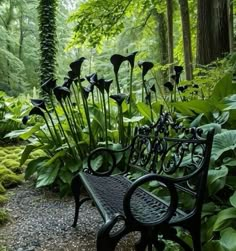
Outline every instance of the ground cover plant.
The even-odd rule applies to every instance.
[[[183,125],[200,126],[205,130],[214,127],[216,132],[208,183],[208,191],[204,207],[202,231],[204,250],[234,251],[235,225],[235,108],[235,82],[231,77],[235,70],[235,26],[234,22],[236,1],[208,0],[188,1],[178,0],[124,0],[120,1],[104,0],[68,1],[50,0],[50,7],[46,1],[14,1],[2,0],[0,4],[1,17],[0,22],[0,90],[5,92],[0,92],[0,143],[6,146],[9,141],[18,144],[23,142],[27,143],[20,160],[20,166],[16,166],[14,162],[3,161],[5,172],[18,172],[26,167],[25,178],[37,177],[36,186],[58,186],[62,195],[68,192],[71,177],[85,165],[88,152],[97,146],[107,146],[113,148],[119,148],[129,143],[135,127],[155,121],[162,105]],[[30,153],[35,153],[39,148],[43,151],[32,160]],[[69,63],[76,58],[80,59],[68,67]],[[123,156],[117,156],[117,162],[121,163]],[[98,169],[101,158],[98,158],[95,164]],[[47,76],[54,76],[59,80],[49,79]],[[4,191],[4,187],[0,186],[0,193]],[[0,196],[0,201],[4,202],[5,198]],[[138,49],[139,53],[129,53]],[[13,169],[9,171],[5,164]],[[141,59],[149,59],[142,63]],[[80,58],[82,54],[87,59]],[[39,97],[38,92],[44,94]],[[144,70],[150,68],[148,72]]]
[[[98,146],[107,146],[113,148],[117,148],[127,145],[134,131],[135,126],[154,122],[162,105],[175,116],[182,125],[199,126],[206,130],[214,128],[216,133],[213,145],[211,165],[209,172],[208,185],[208,192],[204,206],[202,219],[203,223],[202,236],[205,250],[210,250],[217,245],[220,250],[233,250],[232,243],[228,240],[228,236],[234,235],[235,210],[234,149],[235,130],[233,128],[235,110],[234,101],[236,89],[236,85],[232,80],[232,70],[224,71],[222,67],[222,76],[214,77],[215,81],[210,88],[206,88],[207,82],[200,81],[196,84],[180,79],[184,67],[177,66],[171,80],[162,86],[157,84],[147,85],[146,75],[153,67],[152,62],[140,62],[141,74],[141,81],[137,85],[142,87],[140,95],[134,92],[131,96],[121,93],[126,87],[119,85],[119,68],[123,62],[131,60],[130,73],[127,78],[134,91],[136,87],[132,80],[133,76],[132,70],[136,53],[125,56],[115,54],[111,57],[116,85],[112,88],[112,81],[99,78],[97,73],[85,76],[87,83],[83,80],[81,74],[84,57],[70,64],[70,70],[64,83],[59,87],[54,79],[47,80],[42,87],[46,94],[48,101],[41,99],[31,99],[32,106],[27,107],[28,114],[22,120],[27,125],[24,129],[10,132],[7,137],[19,137],[30,142],[25,148],[20,160],[21,166],[27,161],[29,154],[40,148],[44,153],[39,157],[28,162],[24,178],[28,178],[36,174],[38,187],[52,185],[59,186],[61,194],[67,193],[72,176],[85,166],[87,153]],[[95,167],[100,165],[103,156],[99,156],[95,161]],[[117,156],[117,162],[121,161],[122,156]],[[116,94],[112,94],[113,91],[122,91]],[[189,238],[184,233],[183,238]],[[139,175],[134,173],[133,178]]]

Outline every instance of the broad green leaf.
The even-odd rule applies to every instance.
[[[236,230],[232,228],[228,228],[224,230],[221,233],[221,237],[220,241],[223,247],[226,248],[227,251],[235,251],[236,249]]]
[[[233,195],[229,198],[231,205],[236,208],[236,190]]]
[[[69,170],[70,170],[71,173],[74,173],[81,169],[82,165],[82,164],[81,160],[80,162],[74,161],[73,159],[69,159],[65,161],[65,168]]]
[[[214,136],[213,144],[212,149],[212,154],[211,152],[212,160],[214,161],[218,160],[221,156],[223,154],[232,151],[234,151],[236,147],[236,130],[228,130]]]
[[[217,209],[216,203],[215,205],[213,202],[211,202],[203,204],[202,212],[201,217],[204,218],[204,217],[214,215],[214,214]]]
[[[212,93],[212,99],[219,100],[221,100],[226,97],[232,94],[236,93],[236,84],[232,83],[232,74],[230,73],[231,74],[227,74],[220,80],[219,80],[214,89]]]
[[[126,123],[136,123],[141,121],[144,117],[142,116],[134,116],[131,118],[124,117],[123,119],[125,124]]]
[[[22,166],[28,158],[30,154],[33,150],[37,149],[41,146],[36,145],[32,145],[30,144],[26,146],[22,154],[21,153],[20,166]]]
[[[47,161],[46,166],[49,166],[53,164],[55,160],[56,160],[61,157],[65,156],[66,152],[64,150],[60,150],[62,151],[57,152],[54,156]]]
[[[61,163],[60,162],[56,162],[56,163],[49,165],[51,166],[46,166],[42,169],[41,170],[37,179],[37,183],[36,185],[37,189],[39,187],[46,186],[51,184],[56,180]]]
[[[216,130],[215,131],[215,134],[217,134],[221,133],[221,125],[216,123],[210,123],[208,124],[203,125],[198,127],[203,129],[203,131],[208,131],[212,129]],[[191,127],[193,126],[191,123]]]
[[[71,184],[72,179],[74,175],[67,169],[66,168],[62,168],[59,172],[58,177],[59,175],[59,177],[63,182],[64,183]]]
[[[29,162],[25,171],[25,179],[27,179],[36,172],[42,167],[43,167],[48,159],[48,157],[44,156],[43,156]]]
[[[212,113],[212,112],[215,108],[215,107],[214,103],[213,103],[208,100],[192,100],[188,102],[179,102],[173,103],[173,105],[182,115],[195,116],[199,114],[204,114],[206,117],[208,113]]]
[[[215,223],[213,227],[213,231],[220,231],[225,228],[231,225],[233,221],[234,223],[236,219],[236,208],[231,207],[233,208],[228,208],[223,210],[218,213]]]
[[[141,114],[142,115],[147,119],[152,122],[151,117],[151,111],[149,106],[141,102],[139,102],[138,104],[137,102],[137,107],[139,111]]]
[[[223,101],[226,106],[224,110],[226,111],[231,110],[235,110],[236,108],[236,94],[234,94],[230,96],[224,98]]]
[[[224,166],[222,166],[221,169],[210,169],[208,172],[208,190],[210,195],[214,194],[215,193],[224,187],[226,179],[226,177],[228,173],[228,168]]]
[[[5,135],[4,138],[9,138],[13,139],[14,138],[18,138],[18,137],[24,140],[26,140],[30,138],[36,131],[40,130],[40,126],[38,125],[34,125],[36,126],[25,128],[27,129],[17,130],[13,131]]]
[[[222,246],[220,241],[218,240],[211,240],[205,244],[203,248],[203,251],[229,251],[227,250],[223,247]]]
[[[102,166],[103,160],[103,156],[100,155],[95,158],[96,159],[91,160],[91,165],[93,170],[96,171]]]

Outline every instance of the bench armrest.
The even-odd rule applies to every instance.
[[[123,204],[125,215],[127,218],[127,220],[143,226],[155,226],[169,221],[172,217],[176,211],[178,203],[178,196],[176,188],[173,179],[163,176],[155,174],[148,174],[138,179],[134,182],[126,193],[124,197]],[[151,181],[157,181],[169,191],[170,197],[170,201],[168,204],[154,195],[145,190],[141,188],[142,185]],[[138,194],[141,194],[142,199],[144,200],[146,204],[145,207],[151,203],[145,201],[145,194],[148,197],[153,199],[153,201],[159,201],[160,205],[164,205],[165,209],[156,207],[157,210],[154,210],[152,215],[152,209],[143,208],[143,212],[141,214],[141,219],[136,211],[136,204],[139,204]],[[136,203],[132,208],[132,199]]]
[[[91,152],[88,157],[87,163],[87,167],[85,171],[86,171],[94,175],[101,176],[107,176],[111,175],[114,171],[118,163],[117,162],[116,154],[126,152],[130,147],[130,145],[125,148],[120,149],[116,150],[103,147],[98,148],[92,151]],[[99,167],[102,167],[102,170],[99,170]]]

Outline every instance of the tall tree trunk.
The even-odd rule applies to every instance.
[[[184,55],[185,63],[186,79],[188,80],[192,80],[193,76],[192,67],[192,52],[191,41],[190,24],[189,11],[188,4],[188,0],[179,0],[181,15],[182,24],[183,34]]]
[[[10,0],[9,3],[9,10],[7,19],[5,23],[5,26],[8,36],[6,43],[7,42],[6,48],[7,46],[7,51],[11,52],[10,39],[9,41],[10,33],[10,28],[11,22],[13,18],[13,10],[14,6],[13,5],[12,0]],[[7,61],[7,81],[9,86],[11,86],[10,79],[10,63],[8,58]]]
[[[211,19],[213,14],[212,5],[212,0],[204,1],[206,0],[198,0],[198,4],[197,7],[198,11],[197,20],[198,21],[197,28],[197,49],[196,62],[203,65],[208,64],[212,59],[212,49],[211,51],[212,43],[212,36],[211,23]]]
[[[213,20],[213,31],[215,32],[212,32],[213,38],[214,52],[215,50],[214,57],[216,58],[220,58],[224,57],[227,53],[229,53],[229,36],[228,15],[228,6],[227,1],[217,0],[213,0],[213,8],[214,16],[213,14],[214,19]]]
[[[229,29],[229,42],[230,52],[232,53],[234,49],[234,32],[233,25],[234,21],[233,8],[233,1],[229,0],[228,1],[228,21],[229,27],[228,25]]]
[[[218,58],[222,58],[224,55],[230,51],[230,43],[229,39],[230,35],[229,28],[229,6],[227,0],[221,1],[223,0],[198,0],[198,13],[197,36],[197,63],[201,65],[205,65],[210,63]]]
[[[168,64],[170,64],[169,69],[169,79],[173,72],[174,54],[174,48],[173,31],[173,1],[171,0],[167,0],[167,31],[168,37],[167,35],[168,41]]]
[[[159,54],[160,60],[160,64],[163,66],[168,63],[168,56],[167,37],[167,31],[165,15],[164,13],[160,13],[156,10],[158,9],[153,9],[153,14],[156,20],[156,28],[157,32],[156,33],[158,36]],[[161,81],[164,82],[167,80],[167,71],[162,71],[161,74]]]
[[[18,11],[20,11],[19,24],[20,31],[19,44],[19,49],[18,56],[21,61],[22,59],[23,44],[24,38],[23,23],[23,11],[22,6],[20,6],[20,10]]]

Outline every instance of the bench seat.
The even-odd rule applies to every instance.
[[[103,218],[105,222],[112,218],[114,215],[119,214],[125,218],[125,215],[123,205],[124,198],[126,193],[133,183],[125,177],[121,175],[109,176],[96,176],[87,173],[81,172],[79,176],[83,184],[89,195],[95,203]],[[135,218],[141,222],[152,222],[156,219],[162,218],[166,212],[169,206],[166,202],[157,197],[152,194],[141,188],[137,188],[135,192],[133,198],[134,203],[131,204],[131,209],[135,216]],[[178,209],[177,209],[174,215],[171,219],[172,224],[173,223],[184,217],[186,213]]]

